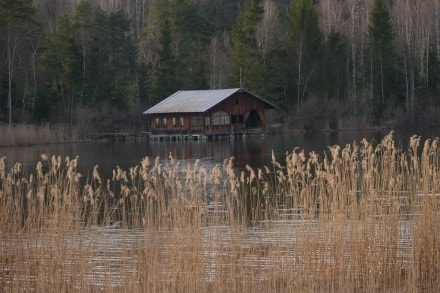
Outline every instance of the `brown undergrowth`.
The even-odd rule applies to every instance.
[[[77,141],[79,138],[78,130],[74,127],[61,124],[20,124],[12,125],[0,124],[0,147],[5,146],[20,146],[53,143],[59,143]]]

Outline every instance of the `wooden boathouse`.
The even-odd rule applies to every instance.
[[[243,137],[248,134],[263,133],[265,128],[265,111],[268,109],[279,109],[275,105],[241,88],[233,88],[229,89],[201,90],[178,91],[149,109],[142,113],[148,116],[148,126],[152,139],[161,141],[166,140],[174,141],[181,140],[189,140],[218,139],[224,137]]]

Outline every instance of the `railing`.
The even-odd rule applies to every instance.
[[[254,128],[250,129],[246,129],[245,131],[245,134],[259,134],[263,133],[263,129],[261,128]]]
[[[259,134],[263,133],[263,128],[253,128],[247,129],[245,124],[241,124],[221,125],[214,125],[202,127],[196,126],[192,126],[188,129],[184,130],[162,129],[156,129],[152,130],[152,135],[214,135],[223,135],[246,134]]]

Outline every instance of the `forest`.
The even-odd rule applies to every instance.
[[[143,122],[141,112],[177,90],[241,87],[278,105],[280,109],[276,115],[269,116],[272,124],[285,130],[294,129],[298,130],[347,129],[372,127],[435,126],[439,124],[440,96],[440,0],[139,0],[0,0],[0,123],[7,125],[22,123],[39,124],[44,122],[92,126],[103,129],[129,127]]]

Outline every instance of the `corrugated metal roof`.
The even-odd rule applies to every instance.
[[[205,112],[237,92],[241,91],[248,92],[240,88],[233,88],[231,89],[201,90],[178,91],[144,112],[142,114],[169,113],[201,113]],[[252,94],[250,94],[268,104],[270,107],[277,108],[276,106]]]

